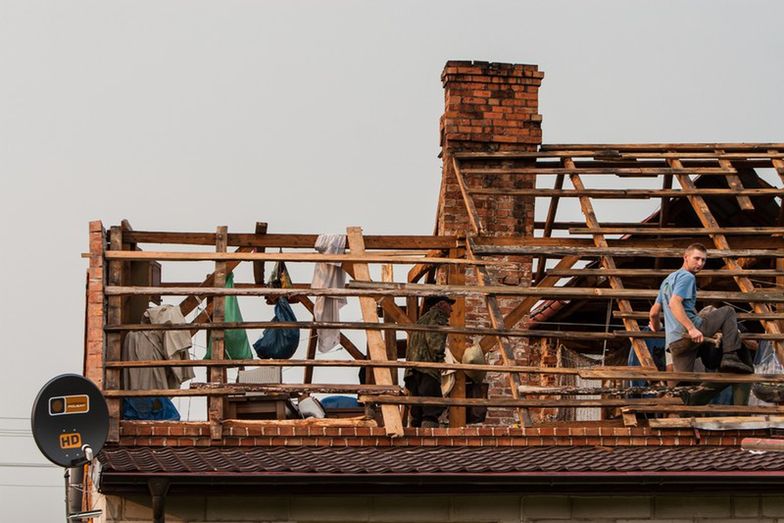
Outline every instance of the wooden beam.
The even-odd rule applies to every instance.
[[[541,144],[540,151],[580,150],[597,151],[605,150],[630,151],[681,151],[715,153],[718,149],[727,152],[755,153],[750,155],[754,156],[759,153],[771,152],[771,149],[784,149],[784,143],[764,143],[726,142],[724,143],[640,143],[636,144],[622,143],[592,144]]]
[[[539,399],[516,399],[494,398],[482,399],[470,398],[448,398],[378,395],[359,395],[359,401],[365,403],[400,405],[433,405],[456,406],[477,406],[519,408],[535,408],[552,407],[575,408],[589,408],[622,407],[634,405],[646,406],[650,405],[674,406],[682,402],[679,398],[604,399],[559,399],[555,398]]]
[[[392,405],[382,406],[382,413],[386,434],[393,436],[403,436],[403,429],[400,409]],[[380,333],[376,331],[367,331],[367,337],[369,356],[371,360],[382,361],[387,361],[385,345]],[[347,227],[348,244],[352,253],[361,256],[366,252],[361,227]],[[375,299],[367,297],[363,297],[359,300],[364,321],[377,324],[379,320],[377,313]],[[375,368],[373,373],[376,383],[380,385],[393,385],[389,371],[381,368]],[[371,281],[368,265],[364,263],[355,263],[353,268],[357,279],[367,282]]]
[[[690,196],[689,201],[704,227],[718,228],[718,224],[704,200],[701,196]],[[756,293],[755,287],[749,278],[742,276],[736,276],[735,281],[742,292],[752,294]],[[721,234],[714,234],[712,237],[714,245],[719,249],[729,250],[730,246],[725,236]],[[773,334],[781,334],[782,330],[778,322],[768,321],[763,321],[766,332]],[[694,183],[688,175],[678,175],[677,177],[682,187],[686,190],[694,189]],[[779,361],[784,361],[784,344],[779,341],[773,341],[776,354]],[[752,302],[752,306],[756,312],[764,314],[771,312],[768,306],[759,302]],[[736,270],[741,268],[735,258],[725,257],[724,261],[729,269]],[[680,163],[676,158],[669,162],[675,167],[679,167]]]
[[[617,257],[678,258],[682,257],[683,248],[631,247],[624,247],[611,243],[607,248],[577,247],[569,247],[530,245],[476,245],[475,253],[483,255],[536,255],[545,254],[550,257],[579,256],[586,258],[611,255]],[[784,250],[779,248],[763,249],[733,249],[729,247],[725,249],[708,249],[708,255],[714,257],[730,258],[755,257],[766,257],[771,258],[784,257]]]
[[[720,157],[719,162],[722,168],[729,169],[735,172],[726,174],[726,179],[730,188],[739,194],[737,197],[737,201],[741,209],[745,211],[754,211],[754,206],[750,198],[745,195],[741,195],[744,189],[741,181],[730,160]],[[723,154],[725,151],[719,150],[716,154]]]
[[[559,197],[555,196],[550,201],[544,227],[543,236],[547,238],[551,236],[559,202]],[[539,256],[537,264],[537,272],[534,279],[537,283],[543,278],[545,267],[547,260],[547,256]],[[564,174],[558,174],[555,181],[554,186],[554,190],[562,190],[564,179]]]
[[[405,256],[380,256],[371,254],[359,255],[355,253],[349,254],[291,253],[270,253],[236,252],[232,253],[184,252],[125,251],[124,251],[119,252],[107,252],[107,259],[114,260],[148,260],[171,261],[187,261],[191,262],[202,261],[281,261],[322,263],[320,262],[363,263],[390,263],[404,265],[424,263],[435,265],[472,265],[477,264],[499,266],[509,265],[509,262],[488,260],[475,262],[463,259],[454,259],[439,257]]]
[[[458,296],[493,294],[511,296],[538,296],[549,299],[570,297],[575,298],[598,299],[606,298],[639,299],[655,297],[658,291],[651,289],[613,289],[582,287],[535,287],[497,286],[485,287],[420,284],[390,284],[386,286],[380,282],[373,282],[370,286],[367,282],[353,281],[345,289],[277,289],[267,288],[253,289],[221,288],[200,288],[199,291],[208,296],[314,296],[379,297],[430,296],[442,294]],[[784,301],[784,294],[774,290],[766,291],[756,290],[753,294],[738,292],[708,291],[700,294],[702,300],[731,300],[729,301],[776,303]],[[154,288],[160,295],[187,295],[195,293],[195,288],[122,287],[110,286],[105,289],[105,296],[150,294]]]
[[[698,406],[676,405],[630,405],[622,408],[622,411],[641,413],[671,413],[682,414],[686,413],[695,414],[699,413],[710,414],[784,414],[784,407],[776,406],[724,405],[706,405]]]
[[[223,401],[222,396],[233,394],[241,394],[246,392],[283,393],[297,394],[302,393],[327,393],[334,394],[367,393],[400,394],[400,387],[370,385],[346,384],[263,384],[241,383],[203,384],[194,383],[190,389],[160,389],[138,390],[119,390],[105,391],[104,396],[108,398],[165,396],[170,397],[195,396],[208,396],[212,399]]]
[[[450,326],[465,326],[466,306],[464,297],[458,297],[453,305],[449,322]],[[449,346],[453,355],[458,362],[462,361],[467,342],[465,334],[450,334]],[[466,425],[466,408],[458,406],[452,406],[449,410],[449,427],[461,427]],[[455,371],[455,383],[450,394],[451,398],[466,398],[466,374],[462,371]],[[457,285],[464,285],[466,281],[465,268],[453,266],[448,268],[447,277],[447,283]],[[464,256],[463,252],[455,249],[449,252],[450,257]]]
[[[210,424],[211,439],[216,440],[222,438],[222,424],[224,417],[224,399],[220,397],[210,397],[208,401],[208,417]],[[225,358],[224,349],[224,331],[220,329],[212,329],[208,334],[211,344],[211,358],[220,362]],[[225,300],[224,296],[216,296],[212,299],[213,309],[212,314],[214,322],[224,322]],[[214,284],[219,287],[226,286],[227,266],[225,261],[215,261]],[[216,233],[216,253],[224,253],[227,249],[227,226],[218,226]],[[208,372],[208,377],[211,382],[223,383],[227,381],[225,368],[211,367]]]
[[[397,335],[395,329],[388,329],[383,331],[383,335],[386,349],[387,359],[392,360],[396,360],[398,355],[397,344]],[[394,282],[394,267],[390,264],[384,264],[381,268],[383,282]],[[390,377],[393,384],[398,385],[398,378],[397,371],[393,369],[390,369]],[[384,315],[384,324],[394,324],[387,316],[386,312]]]
[[[448,249],[456,246],[457,238],[453,236],[389,235],[370,235],[366,237],[366,248],[371,250],[382,249],[418,249],[422,250],[441,249]],[[317,238],[318,234],[272,234],[258,235],[254,233],[247,233],[237,234],[228,234],[228,245],[232,247],[299,248],[313,249]],[[214,245],[216,240],[215,233],[198,232],[130,231],[127,235],[127,241],[134,243],[146,243],[192,245]]]
[[[784,312],[777,312],[775,313],[762,314],[754,313],[737,313],[737,318],[740,320],[780,320],[784,319]],[[628,317],[641,320],[648,319],[648,312],[643,312],[621,313],[617,311],[613,311],[613,317],[619,318],[624,317]]]
[[[469,221],[475,234],[484,235],[486,232],[471,196],[464,179],[460,171],[460,167],[456,158],[452,157],[452,168],[460,190],[464,203]]]
[[[773,416],[765,415],[763,416],[747,416],[680,418],[669,418],[649,419],[648,423],[651,428],[656,429],[683,428],[699,428],[716,431],[723,430],[756,430],[772,428],[784,428],[784,416]]]
[[[696,188],[692,190],[664,189],[548,189],[541,188],[527,189],[483,188],[468,189],[467,197],[474,195],[497,196],[505,195],[510,196],[530,196],[542,198],[549,197],[556,198],[574,198],[585,197],[605,199],[645,199],[665,197],[672,198],[683,198],[694,195],[715,197],[722,196],[736,196],[740,197],[757,196],[763,196],[784,197],[784,191],[777,188],[736,189]]]
[[[633,349],[642,367],[655,368],[655,364],[645,342],[636,338],[630,338]],[[588,228],[599,229],[599,223],[589,197],[580,195],[580,205],[586,220]],[[601,258],[601,265],[609,270],[617,269],[613,256],[606,255]],[[593,239],[597,248],[607,248],[608,244],[602,233],[594,233]],[[616,276],[609,276],[609,284],[615,290],[623,290],[624,286],[621,279]],[[630,318],[624,318],[623,321],[628,331],[636,332],[640,330],[637,322]],[[630,302],[625,299],[618,299],[617,303],[621,312],[633,312]],[[584,186],[578,174],[570,174],[570,179],[576,190],[584,190]],[[565,168],[574,168],[574,164],[571,158],[564,158],[564,164]]]
[[[614,175],[624,177],[655,177],[675,174],[676,170],[670,167],[620,167],[609,164],[600,165],[597,161],[592,167],[576,167],[573,171],[560,167],[545,167],[538,164],[532,167],[482,167],[476,168],[464,167],[461,172],[466,175],[517,175],[532,176],[549,175],[561,176],[572,173],[582,175]],[[725,175],[733,172],[734,168],[729,170],[716,167],[699,167],[695,168],[683,168],[690,173],[705,175]]]
[[[571,277],[575,276],[586,277],[618,276],[629,277],[645,277],[649,278],[660,277],[665,277],[674,271],[671,269],[621,269],[609,270],[601,268],[590,269],[586,268],[582,269],[553,269],[547,270],[547,274],[552,276]],[[777,277],[784,276],[784,270],[756,269],[742,269],[738,270],[722,269],[717,270],[703,270],[696,274],[696,277],[728,277],[737,276],[762,277]]]
[[[318,339],[317,329],[312,327],[309,331],[308,343],[306,357],[309,361],[315,359]],[[303,383],[308,384],[313,383],[314,366],[307,366],[304,370],[304,374]]]
[[[720,227],[715,229],[711,228],[666,227],[656,228],[648,226],[644,227],[602,227],[598,229],[602,234],[659,235],[686,236],[692,237],[713,234],[736,235],[784,234],[784,227]],[[591,229],[581,227],[568,228],[569,234],[591,234]]]

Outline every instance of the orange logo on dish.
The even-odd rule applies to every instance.
[[[60,396],[49,398],[49,414],[53,416],[68,414],[83,414],[89,412],[89,397],[85,394],[78,394],[76,395]]]
[[[82,441],[80,433],[77,432],[73,433],[61,434],[59,438],[60,449],[65,449],[80,448],[82,444]]]

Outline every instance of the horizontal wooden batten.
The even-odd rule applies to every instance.
[[[678,269],[568,269],[553,269],[546,271],[546,275],[568,277],[579,276],[583,277],[610,276],[633,277],[665,277]],[[718,270],[703,270],[696,274],[697,278],[704,277],[731,277],[735,276],[768,277],[784,276],[784,271],[778,271],[771,269],[747,269],[745,270],[722,269]]]
[[[367,249],[420,249],[424,250],[439,249],[447,249],[456,247],[457,238],[452,236],[385,235],[369,235],[365,237]],[[318,234],[278,234],[228,233],[228,246],[243,247],[288,248],[314,248]],[[196,245],[214,245],[216,240],[216,234],[205,232],[130,231],[123,231],[123,241],[130,243],[146,243]]]
[[[242,366],[267,367],[351,367],[403,368],[474,371],[505,373],[556,375],[575,375],[585,379],[639,380],[660,381],[675,380],[697,382],[708,381],[726,383],[784,383],[784,375],[741,374],[684,372],[667,372],[652,370],[645,370],[638,367],[611,367],[577,368],[476,364],[458,364],[402,361],[344,360],[272,360],[246,359],[244,360],[173,360],[109,361],[104,365],[108,368],[178,367],[238,367]]]
[[[663,405],[659,406],[651,405],[632,405],[621,408],[624,411],[638,413],[670,413],[685,414],[689,413],[694,414],[752,414],[784,414],[784,407],[776,406],[727,405],[704,405],[698,406],[676,405]]]
[[[677,169],[669,167],[614,167],[610,165],[569,169],[560,167],[546,167],[537,165],[533,167],[483,168],[465,168],[461,171],[467,175],[525,175],[532,176],[568,174],[591,175],[602,175],[630,177],[638,176],[643,177],[654,177],[663,175],[682,174],[721,175],[736,174],[737,170],[718,167],[700,167]]]
[[[252,253],[234,252],[230,253],[210,252],[164,252],[142,251],[107,251],[105,255],[106,259],[130,261],[135,260],[178,261],[273,261],[321,263],[325,262],[344,263],[386,263],[410,265],[425,263],[436,265],[485,265],[496,266],[508,265],[508,262],[489,260],[471,260],[452,258],[413,256],[396,255],[392,256],[337,254],[332,255],[315,253]]]
[[[650,338],[654,339],[659,338],[663,339],[665,336],[664,332],[636,331],[628,331],[618,330],[612,332],[617,336],[625,338]],[[748,340],[784,340],[784,334],[766,333],[741,333],[740,338]]]
[[[784,191],[777,189],[699,189],[691,191],[672,189],[602,189],[566,190],[538,188],[534,189],[518,189],[468,188],[467,192],[472,195],[495,196],[517,196],[547,198],[551,197],[568,198],[578,198],[582,196],[600,199],[645,199],[666,197],[671,198],[685,198],[691,196],[753,196],[757,197],[766,196],[780,197],[784,196]]]
[[[537,399],[513,399],[493,398],[483,399],[465,398],[421,397],[381,395],[377,396],[367,395],[360,395],[358,400],[362,403],[381,404],[412,405],[474,406],[518,408],[537,408],[552,407],[575,408],[588,408],[621,407],[633,405],[673,405],[682,403],[679,398],[623,399],[604,398],[600,399],[559,399],[555,398]]]
[[[630,151],[681,151],[714,153],[718,150],[734,152],[745,152],[766,153],[771,150],[784,149],[784,143],[728,142],[730,143],[639,143],[635,144],[627,143],[583,144],[541,144],[540,151],[579,150],[599,151],[603,150]]]
[[[475,245],[474,252],[480,255],[511,255],[530,256],[545,255],[551,257],[576,256],[589,257],[609,256],[618,257],[673,258],[683,258],[683,248],[629,247],[617,246],[612,244],[607,248],[582,246],[568,247],[563,247],[555,245],[490,245]],[[764,257],[769,258],[784,257],[784,250],[777,248],[769,249],[732,249],[728,250],[716,249],[708,249],[708,258],[716,258]]]
[[[227,383],[221,384],[195,383],[188,389],[159,389],[137,390],[103,390],[104,397],[141,397],[164,396],[221,396],[248,392],[285,393],[291,394],[306,393],[354,394],[359,393],[367,393],[388,394],[393,396],[403,391],[398,387],[376,385],[344,384],[277,384]]]
[[[410,332],[440,332],[450,334],[483,335],[498,335],[508,337],[527,337],[531,335],[528,330],[498,330],[486,328],[468,328],[434,325],[425,325],[410,323],[399,323],[329,322],[303,321],[293,322],[267,321],[245,321],[243,322],[218,322],[171,324],[132,324],[108,325],[104,327],[105,332],[152,331],[169,331],[203,329],[218,329],[222,330],[243,329],[331,329],[354,330],[389,330],[390,324],[394,326],[395,330]]]
[[[755,313],[737,313],[737,320],[784,320],[784,313]],[[624,318],[641,319],[648,320],[648,312],[641,312],[623,313],[619,311],[613,311],[613,317],[618,318]]]
[[[516,159],[525,160],[544,158],[592,158],[608,162],[638,159],[738,159],[779,159],[784,158],[784,153],[768,153],[756,151],[742,152],[728,152],[720,154],[700,151],[692,152],[686,151],[674,152],[652,151],[624,151],[617,155],[612,154],[613,149],[574,149],[552,150],[548,149],[535,152],[504,151],[496,152],[464,152],[454,153],[453,156],[462,161],[467,160],[512,160]]]
[[[570,234],[612,234],[635,235],[680,235],[693,237],[700,236],[707,236],[711,234],[736,235],[746,235],[750,234],[754,235],[767,234],[784,234],[784,227],[727,227],[715,229],[707,228],[682,228],[666,227],[638,226],[636,227],[605,227],[597,229],[592,229],[584,227],[575,227],[567,229]]]

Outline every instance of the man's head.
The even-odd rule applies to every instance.
[[[455,302],[455,300],[447,296],[443,295],[427,296],[424,301],[424,307],[426,311],[432,308],[438,308],[448,315],[451,315],[452,306]]]
[[[684,252],[683,259],[683,266],[682,268],[694,274],[698,273],[705,265],[707,257],[707,250],[704,245],[698,243],[694,243],[689,245]]]

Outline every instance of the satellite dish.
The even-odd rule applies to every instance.
[[[77,374],[63,374],[52,379],[40,390],[34,402],[31,417],[32,431],[35,442],[45,457],[55,464],[64,467],[73,467],[89,461],[94,453],[98,453],[105,443],[108,433],[109,417],[107,405],[99,389],[89,380]]]

